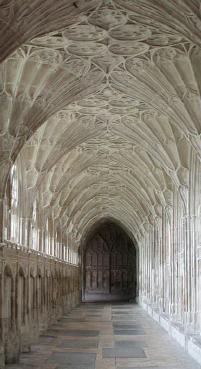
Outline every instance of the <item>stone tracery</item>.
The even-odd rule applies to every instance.
[[[7,35],[7,41],[2,35],[0,72],[1,76],[0,101],[0,212],[4,202],[4,238],[69,262],[69,251],[75,263],[82,235],[101,218],[113,218],[125,224],[138,242],[140,262],[140,302],[152,305],[191,331],[199,332],[201,323],[199,307],[200,292],[191,293],[187,279],[194,285],[196,276],[200,279],[200,216],[199,212],[201,183],[200,176],[200,116],[201,110],[200,81],[200,35],[201,25],[199,0],[166,1],[132,0],[60,2],[43,1],[47,19],[45,25],[40,18],[39,0],[26,7],[0,1],[0,32]],[[19,206],[17,210],[10,203],[9,172],[15,161],[19,182]],[[171,289],[177,278],[171,272],[174,268],[178,269],[179,287],[175,294]],[[176,264],[177,259],[187,266],[185,270]],[[166,277],[169,281],[168,289],[163,283]],[[146,270],[151,286],[147,287]],[[23,18],[27,20],[19,26],[19,21]],[[10,32],[5,31],[12,22]]]

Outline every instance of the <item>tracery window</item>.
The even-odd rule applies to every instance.
[[[18,210],[19,190],[19,185],[17,169],[16,165],[14,164],[11,169],[11,240],[17,242],[19,241],[19,223]]]
[[[7,240],[10,238],[9,230],[10,228],[10,204],[9,197],[8,184],[7,187],[4,200],[4,213],[3,217],[4,225],[4,239]],[[10,185],[10,182],[9,183]]]
[[[32,216],[34,224],[36,223],[37,211],[37,205],[36,198],[33,204],[33,209]]]
[[[45,235],[45,252],[46,254],[50,254],[50,234],[49,219],[46,220]]]
[[[11,193],[12,195],[12,199],[11,201],[12,207],[17,207],[18,203],[18,183],[17,168],[15,164],[14,164],[11,169],[11,179],[12,189]]]
[[[37,203],[36,198],[33,204],[32,217],[32,248],[36,250],[38,250],[38,237],[37,220]]]
[[[29,197],[31,195],[26,191],[26,182],[20,171],[21,165],[14,164],[11,169],[4,202],[4,239],[12,241],[12,242],[34,250],[39,250],[44,253],[66,261],[72,264],[78,264],[79,261],[77,253],[68,246],[72,243],[70,231],[67,236],[63,232],[60,226],[55,227],[54,221],[51,214],[44,220],[45,215],[40,208],[40,200],[36,197],[32,202],[32,207],[29,209],[26,208],[27,204],[31,204]],[[70,230],[74,229],[72,222],[70,225]]]

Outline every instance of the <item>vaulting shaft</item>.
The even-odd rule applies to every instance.
[[[172,333],[178,325],[183,333],[182,343],[192,353],[192,343],[201,331],[201,211],[201,140],[201,72],[201,11],[199,0],[88,0],[76,1],[52,0],[0,0],[0,264],[0,323],[2,327],[0,341],[1,363],[15,360],[21,351],[28,350],[33,339],[54,319],[83,299],[98,298],[100,285],[104,297],[135,299]],[[120,228],[129,236],[124,238],[121,233],[99,229],[99,235],[90,233],[107,221]],[[106,260],[117,260],[107,268],[103,261],[105,252]],[[116,275],[112,284],[112,275]]]

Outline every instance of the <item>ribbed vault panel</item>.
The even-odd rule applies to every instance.
[[[156,218],[161,218],[163,209],[170,210],[172,205],[173,187],[178,189],[185,204],[189,178],[189,160],[192,149],[200,157],[201,109],[200,90],[201,86],[200,15],[199,1],[148,0],[84,1],[44,1],[40,8],[37,1],[33,1],[25,8],[24,2],[0,2],[0,19],[6,19],[2,32],[12,23],[9,35],[12,40],[16,31],[16,42],[11,43],[2,36],[2,53],[0,97],[0,115],[1,189],[2,195],[9,170],[16,157],[22,169],[22,183],[26,200],[23,216],[30,217],[33,201],[37,198],[46,217],[51,216],[68,231],[74,225],[74,239],[79,240],[82,233],[102,217],[116,218],[128,227],[139,238]],[[39,17],[39,12],[47,15],[45,24]],[[26,18],[27,30],[24,22],[19,23]]]

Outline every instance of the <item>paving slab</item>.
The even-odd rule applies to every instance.
[[[71,348],[88,349],[94,349],[98,348],[98,341],[80,340],[64,340],[58,345],[63,348]]]
[[[83,336],[88,337],[97,337],[99,335],[99,331],[93,330],[71,330],[65,329],[67,330],[61,329],[54,329],[56,330],[51,330],[50,333],[51,335],[56,336],[60,335],[65,336],[74,336],[79,337]]]
[[[131,303],[117,304],[101,304],[87,303],[75,308],[69,313],[65,313],[63,317],[57,323],[52,325],[39,339],[37,343],[33,346],[31,353],[21,354],[19,364],[7,365],[5,369],[201,369],[201,366],[185,353],[183,349],[174,341],[170,338],[166,332],[155,322],[137,305]]]
[[[130,348],[125,347],[123,348],[107,348],[103,349],[103,358],[145,358],[146,356],[144,350],[140,348],[137,347],[133,348],[135,347]]]
[[[139,335],[144,335],[145,333],[144,331],[135,329],[114,329],[114,335],[125,335],[123,336],[130,335],[134,336]]]

